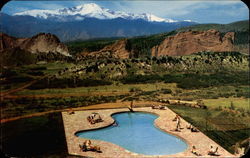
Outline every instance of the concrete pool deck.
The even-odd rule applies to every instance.
[[[84,152],[80,150],[79,145],[83,143],[86,139],[78,137],[75,134],[80,131],[102,128],[110,125],[114,123],[114,119],[110,116],[115,113],[124,112],[130,111],[126,108],[112,109],[98,110],[94,110],[74,111],[74,114],[70,114],[67,112],[62,112],[62,116],[64,124],[65,133],[68,151],[69,155],[77,155],[89,157],[139,157],[137,158],[146,157],[196,157],[196,155],[192,154],[191,151],[192,146],[195,145],[198,153],[202,155],[198,157],[216,157],[207,155],[207,151],[209,150],[211,145],[214,147],[219,147],[218,152],[221,155],[218,157],[239,157],[231,154],[211,139],[201,132],[192,132],[185,127],[190,124],[181,118],[181,127],[183,127],[180,133],[173,130],[176,128],[176,122],[172,121],[176,115],[174,112],[167,108],[164,110],[157,109],[153,109],[150,107],[141,107],[139,108],[133,108],[135,112],[147,112],[155,114],[159,116],[154,123],[156,127],[166,132],[176,136],[182,139],[187,143],[188,147],[185,151],[171,155],[162,155],[158,156],[144,155],[131,152],[117,145],[112,143],[99,140],[91,140],[93,145],[98,145],[101,149],[102,153],[99,153],[90,151]],[[96,112],[100,114],[100,115],[104,121],[99,123],[94,124],[90,124],[87,120],[87,116],[89,116],[92,112]]]

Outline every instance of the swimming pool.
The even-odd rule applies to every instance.
[[[152,114],[140,112],[135,112],[133,113],[127,112],[123,113],[118,113],[111,116],[117,121],[118,126],[111,126],[104,128],[95,130],[87,131],[80,132],[76,134],[77,136],[90,139],[94,139],[106,141],[116,144],[130,151],[141,154],[150,155],[166,155],[173,154],[184,151],[187,147],[186,143],[180,139],[174,136],[162,131],[154,126],[154,120],[158,117]]]

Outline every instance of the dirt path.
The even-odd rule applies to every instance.
[[[10,90],[5,92],[1,92],[0,95],[1,99],[5,98],[5,96],[10,95],[12,93],[14,93],[22,90],[30,86],[40,80],[45,78],[49,76],[50,75],[46,75],[42,77],[38,79],[37,79],[25,84],[25,85],[22,86],[17,88],[13,89]]]
[[[0,93],[0,96],[1,98],[6,96],[10,94],[24,89],[30,86],[39,80],[34,80],[20,87],[13,89],[10,90],[5,92]]]
[[[50,111],[34,113],[26,115],[14,117],[5,119],[1,119],[0,122],[0,123],[4,123],[20,119],[24,118],[28,118],[36,116],[39,116],[51,113],[67,111],[71,111],[71,110],[75,111],[84,110],[104,109],[117,108],[122,108],[127,107],[132,103],[130,102],[118,102],[114,103],[107,103],[91,105],[82,107],[75,108],[71,108],[56,110],[50,110]],[[156,102],[149,102],[142,101],[138,102],[134,102],[134,107],[141,107],[150,106],[154,104],[157,105],[162,103]]]

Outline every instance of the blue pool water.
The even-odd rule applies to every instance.
[[[154,120],[158,117],[155,115],[147,113],[137,112],[131,113],[127,112],[125,113],[121,113],[112,115],[118,124],[118,126],[111,126],[104,128],[96,130],[81,132],[76,134],[77,136],[85,138],[101,140],[110,142],[118,145],[130,151],[137,153],[148,155],[164,155],[173,154],[184,151],[187,147],[187,144],[180,139],[174,136],[162,131],[154,126]]]

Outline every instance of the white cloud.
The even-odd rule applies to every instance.
[[[200,2],[198,1],[132,1],[134,2],[129,2],[126,7],[122,6],[119,8],[117,9],[121,9],[125,11],[138,13],[145,12],[150,12],[158,16],[166,16],[183,15],[188,13],[190,11],[185,8],[189,8],[189,7],[198,3]]]
[[[232,7],[230,10],[218,10],[218,14],[225,15],[233,17],[237,17],[241,16],[245,14],[246,16],[246,11],[248,10],[247,6],[242,6],[237,8],[233,6]]]
[[[47,3],[46,1],[44,2],[45,1],[41,1],[33,5],[33,7],[36,7],[40,9],[53,10],[56,8],[56,9],[59,8],[64,8],[65,6],[64,5],[53,3],[55,4],[51,3]]]
[[[160,17],[171,18],[193,13],[194,12],[199,9],[208,9],[211,7],[217,6],[221,6],[221,7],[239,4],[244,5],[244,3],[239,0],[232,0],[224,1],[226,0],[215,1],[199,0],[201,1],[196,0],[182,1],[175,1],[172,0],[168,1],[125,1],[121,3],[121,2],[116,4],[117,8],[117,10],[122,10],[128,12],[138,13],[145,12],[149,12],[156,15]]]

